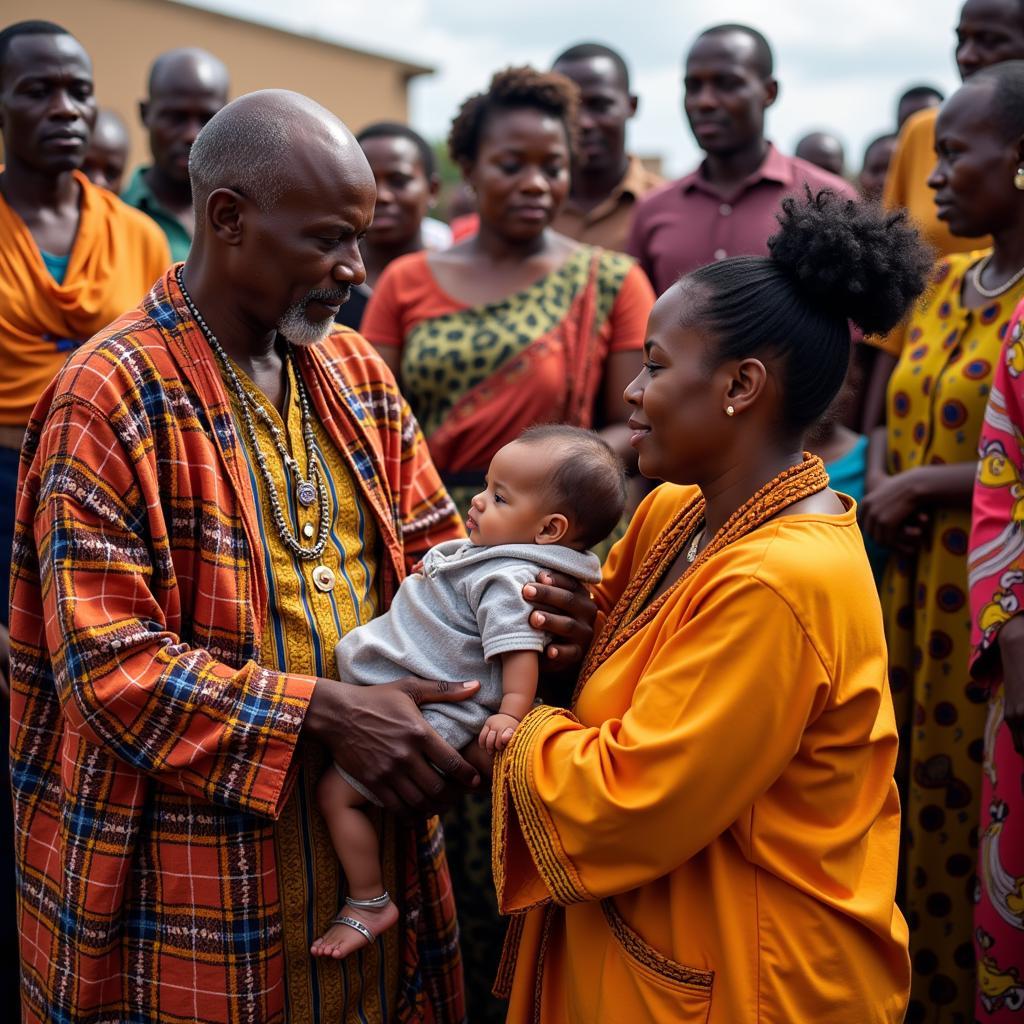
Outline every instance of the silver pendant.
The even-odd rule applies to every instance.
[[[325,565],[319,565],[312,571],[312,578],[315,585],[321,592],[331,592],[334,588],[336,579],[335,574],[330,568]]]
[[[316,489],[312,482],[304,481],[298,485],[297,494],[299,502],[304,506],[310,506],[315,502],[317,495]]]

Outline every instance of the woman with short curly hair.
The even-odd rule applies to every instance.
[[[629,446],[623,389],[635,371],[654,294],[642,271],[629,257],[578,243],[554,232],[550,225],[567,196],[576,122],[578,87],[563,75],[514,66],[494,75],[486,91],[466,99],[452,125],[448,148],[477,200],[479,233],[444,252],[411,254],[393,261],[380,277],[360,328],[395,372],[426,437],[434,463],[462,512],[483,485],[485,470],[495,452],[532,424],[554,422],[596,427],[631,467],[636,460]],[[490,878],[488,804],[471,796],[447,821],[449,858],[459,900],[471,1020],[501,1021],[505,1015],[489,993],[504,930],[496,911]]]
[[[627,413],[621,392],[633,371],[654,294],[642,272],[629,257],[579,244],[552,231],[550,225],[568,193],[578,98],[577,86],[563,75],[516,66],[495,74],[487,91],[466,99],[452,125],[448,149],[476,196],[480,222],[478,234],[443,253],[415,253],[394,262],[380,278],[361,328],[393,368],[426,436],[434,460],[460,509],[481,488],[486,467],[493,453],[533,423],[560,422],[600,428],[613,447],[632,464],[624,423]]]

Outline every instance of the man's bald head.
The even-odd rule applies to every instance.
[[[201,132],[191,150],[189,169],[197,218],[197,235],[208,196],[218,188],[229,188],[244,195],[264,210],[271,208],[285,193],[309,187],[312,178],[323,174],[375,189],[372,172],[355,137],[338,117],[308,97],[285,90],[262,90],[237,98],[217,113]]]
[[[376,194],[375,180],[362,149],[344,124],[334,115],[308,97],[282,90],[265,90],[240,97],[219,111],[200,133],[192,149],[189,167],[196,214],[196,229],[188,268],[201,268],[233,292],[247,319],[273,328],[296,344],[312,344],[324,339],[351,286],[366,279],[358,242],[372,221]]]
[[[229,87],[228,70],[219,59],[201,49],[183,48],[165,52],[156,59],[150,71],[147,99],[140,104],[141,119],[148,132],[156,177],[150,176],[149,183],[166,204],[172,196],[188,205],[188,162],[190,149],[200,131],[227,101]]]
[[[229,88],[229,76],[227,68],[219,58],[202,49],[189,47],[170,50],[158,56],[151,66],[148,82],[148,92],[151,100],[169,93],[182,92],[207,92],[222,96],[225,103]]]
[[[802,138],[798,143],[795,150],[796,156],[840,177],[844,173],[845,157],[844,149],[841,141],[833,134],[819,131],[810,133]]]
[[[126,125],[117,113],[109,109],[100,109],[95,123],[86,157],[81,169],[92,182],[115,193],[120,193],[129,151],[130,141]]]

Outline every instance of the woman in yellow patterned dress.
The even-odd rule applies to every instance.
[[[633,464],[623,391],[635,372],[655,294],[641,269],[627,256],[583,245],[551,231],[550,225],[567,195],[577,97],[575,85],[563,76],[516,67],[496,74],[486,92],[468,98],[453,123],[448,147],[477,200],[481,228],[475,236],[442,253],[414,253],[393,261],[380,277],[360,328],[394,371],[424,433],[435,465],[457,505],[465,513],[495,452],[533,423],[558,422],[597,428],[628,464]],[[505,930],[497,913],[490,868],[490,799],[471,796],[445,820],[448,857],[459,908],[470,1015],[473,1022],[504,1021],[504,1007],[489,995]]]
[[[1024,64],[1014,62],[975,74],[945,105],[936,124],[937,165],[930,180],[940,216],[955,234],[971,237],[992,233],[994,249],[940,260],[927,301],[887,346],[900,357],[888,388],[887,424],[873,433],[863,520],[867,533],[895,550],[882,584],[892,690],[901,729],[901,783],[905,786],[902,883],[913,967],[911,999],[907,1020],[959,1024],[973,1020],[975,978],[972,921],[986,693],[971,682],[967,664],[971,651],[966,558],[979,433],[1001,342],[1017,302],[1024,296],[1024,175],[1020,140],[1005,112],[1007,79],[1024,74]]]

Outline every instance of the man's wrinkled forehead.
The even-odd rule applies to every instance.
[[[376,188],[374,176],[361,147],[346,134],[323,130],[316,133],[301,131],[291,134],[284,153],[280,154],[281,165],[279,169],[284,181],[284,196],[320,208],[338,209],[368,204],[371,212],[376,198]]]
[[[303,130],[290,133],[285,153],[281,154],[283,169],[296,188],[309,187],[334,187],[340,190],[374,188],[373,174],[361,147],[349,136],[328,125],[319,125],[316,131]]]

